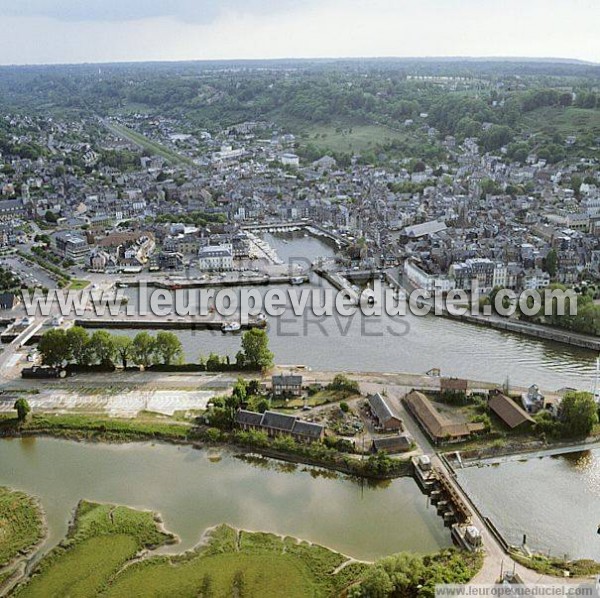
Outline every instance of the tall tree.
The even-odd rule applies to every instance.
[[[144,331],[137,334],[133,340],[133,354],[136,362],[146,368],[152,365],[153,361],[155,346],[155,340],[149,333]]]
[[[590,393],[582,392],[570,392],[565,395],[560,405],[560,419],[563,425],[565,435],[571,437],[586,437],[591,433],[594,427],[598,422],[598,406]]]
[[[255,328],[245,332],[242,338],[242,350],[244,354],[245,364],[252,368],[255,368],[264,371],[272,367],[274,355],[269,349],[269,340],[266,331],[262,329]]]
[[[115,348],[112,335],[108,332],[103,330],[95,331],[90,340],[90,344],[91,350],[97,361],[104,366],[114,366]]]
[[[175,333],[162,331],[157,334],[155,342],[155,348],[154,350],[157,357],[163,364],[168,365],[180,361],[183,355],[183,350],[181,342]]]
[[[113,337],[113,342],[116,356],[120,359],[123,368],[126,369],[128,364],[128,360],[132,357],[133,349],[133,342],[131,338],[125,335],[117,335]]]
[[[43,334],[38,345],[38,349],[41,355],[43,364],[54,367],[59,366],[66,362],[71,358],[70,347],[65,330],[60,328],[50,330]]]
[[[546,256],[545,265],[546,272],[553,278],[556,276],[558,264],[558,258],[557,253],[555,249],[551,249]]]
[[[71,358],[79,365],[90,365],[92,358],[92,354],[89,335],[85,329],[79,326],[75,326],[66,331],[66,336]]]

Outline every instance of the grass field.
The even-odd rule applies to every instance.
[[[141,550],[159,546],[172,541],[173,537],[159,529],[152,513],[136,511],[128,508],[81,501],[78,508],[75,522],[66,540],[42,559],[32,577],[12,594],[21,598],[46,598],[50,596],[66,596],[70,598],[171,597],[185,598],[241,596],[266,598],[280,596],[293,597],[338,595],[342,590],[360,577],[369,565],[351,562],[334,575],[334,570],[346,561],[346,557],[322,547],[263,533],[239,532],[227,526],[220,526],[210,532],[207,543],[195,551],[175,556],[156,556],[133,561]]]
[[[324,125],[316,126],[305,129],[306,137],[300,138],[303,144],[312,144],[324,150],[328,149],[337,152],[351,153],[374,149],[376,146],[384,144],[394,140],[407,140],[407,133],[393,130],[384,126],[374,125],[360,125],[337,127],[333,125]]]
[[[111,123],[106,125],[108,128],[116,134],[127,139],[140,147],[149,151],[154,154],[162,157],[169,162],[173,164],[183,164],[195,166],[192,160],[173,151],[153,141],[139,133],[121,125]]]
[[[190,424],[157,420],[152,418],[142,417],[130,419],[121,419],[96,415],[64,414],[34,414],[21,428],[27,431],[50,433],[55,436],[82,439],[94,439],[110,441],[141,439],[164,439],[183,440],[190,439],[194,427]],[[15,419],[3,420],[3,425],[8,426],[15,423]]]
[[[75,526],[71,530],[66,540],[42,559],[30,580],[15,591],[14,596],[27,597],[46,598],[50,596],[68,596],[72,598],[90,598],[98,596],[114,573],[143,549],[155,547],[174,541],[173,536],[159,530],[153,514],[149,512],[136,511],[128,508],[82,501],[78,507]]]
[[[572,135],[591,133],[595,135],[600,135],[600,110],[591,110],[572,107],[566,108],[552,108],[551,107],[538,109],[523,115],[520,121],[525,130],[531,133],[535,133],[541,131],[556,132],[565,137]]]
[[[80,279],[73,279],[69,285],[68,288],[70,290],[82,290],[86,288],[90,285],[90,282],[86,280]]]
[[[359,396],[350,392],[325,389],[317,392],[307,397],[306,402],[310,407],[325,405],[323,404],[334,403],[349,400]],[[295,397],[287,400],[283,399],[273,399],[271,406],[278,409],[293,409],[302,407],[305,403],[304,398]]]
[[[22,553],[25,553],[35,546],[42,538],[44,534],[44,527],[42,514],[34,499],[24,493],[0,487],[0,568],[7,565]]]
[[[115,577],[110,587],[103,596],[108,598],[177,596],[183,598],[194,598],[201,595],[224,597],[237,595],[266,598],[282,596],[293,597],[338,595],[341,590],[358,578],[367,565],[353,564],[343,568],[338,575],[332,573],[347,558],[321,547],[264,533],[239,532],[227,526],[220,526],[211,533],[208,544],[203,548],[186,556],[153,558],[127,568]]]

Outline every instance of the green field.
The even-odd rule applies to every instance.
[[[159,530],[153,513],[137,511],[128,508],[82,501],[78,507],[75,526],[71,530],[66,540],[44,557],[28,582],[17,588],[13,595],[23,597],[33,597],[46,598],[50,596],[68,596],[72,598],[94,597],[98,595],[115,572],[143,549],[155,547],[174,541],[173,536]]]
[[[343,556],[321,547],[298,542],[289,538],[284,539],[270,534],[238,532],[226,526],[221,526],[212,532],[208,545],[202,549],[183,557],[158,557],[129,567],[116,577],[104,596],[108,598],[177,596],[183,598],[207,595],[222,597],[238,595],[267,598],[280,596],[293,597],[337,595],[368,566],[360,564],[353,564],[341,570],[339,575],[333,574],[334,570],[346,560]]]
[[[90,285],[90,281],[89,281],[82,279],[73,279],[69,285],[68,288],[70,290],[82,290],[86,288]]]
[[[0,487],[0,568],[9,564],[22,553],[28,552],[43,538],[44,528],[42,514],[34,499],[23,493]]]
[[[118,135],[128,140],[142,148],[147,150],[151,153],[162,157],[170,163],[184,165],[195,166],[192,160],[173,151],[163,146],[156,142],[149,139],[143,135],[124,126],[111,123],[106,125],[109,130]]]
[[[154,417],[141,417],[129,419],[122,419],[99,415],[69,414],[34,414],[26,423],[21,425],[21,429],[32,432],[49,434],[59,437],[82,439],[92,439],[108,441],[120,441],[140,439],[165,439],[180,440],[193,439],[193,426],[185,422],[175,422],[169,418],[163,421]],[[0,420],[0,426],[9,427],[15,425],[15,418]]]
[[[77,511],[75,525],[60,545],[43,558],[30,579],[14,591],[13,596],[32,598],[46,598],[50,596],[66,596],[70,598],[117,597],[195,597],[202,596],[227,597],[234,595],[265,598],[278,596],[295,597],[336,595],[360,577],[369,565],[351,562],[334,575],[334,570],[346,561],[346,557],[322,547],[262,533],[239,532],[227,526],[220,526],[209,533],[207,543],[192,552],[176,556],[156,556],[133,562],[142,550],[160,546],[173,541],[173,536],[159,530],[153,514],[115,506],[81,501]]]
[[[571,107],[567,108],[549,108],[540,108],[524,114],[520,120],[520,123],[527,132],[534,133],[542,131],[554,133],[555,132],[564,137],[571,135],[579,135],[591,133],[595,135],[600,135],[600,110],[594,110]]]
[[[397,140],[403,141],[407,139],[407,134],[403,132],[394,130],[387,127],[376,125],[360,125],[337,127],[333,125],[324,125],[306,128],[302,137],[302,144],[311,144],[324,150],[331,150],[335,152],[351,153],[371,150],[378,146]]]

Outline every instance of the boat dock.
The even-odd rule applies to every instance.
[[[222,330],[224,326],[231,322],[221,318],[207,317],[200,317],[194,317],[173,319],[165,318],[140,318],[136,319],[128,318],[83,318],[75,320],[75,325],[90,329],[152,329],[175,330]],[[239,330],[255,328],[263,328],[267,325],[265,319],[252,319],[247,322],[240,323]]]
[[[358,305],[360,301],[360,292],[345,278],[340,274],[336,272],[332,272],[323,267],[315,267],[314,272],[326,280],[338,290],[347,292],[350,299],[354,305]]]
[[[205,279],[197,278],[186,278],[166,280],[122,280],[115,282],[118,288],[130,288],[142,287],[166,289],[174,291],[178,290],[204,288],[227,287],[254,286],[264,286],[278,284],[302,284],[308,281],[308,276],[275,275],[263,275],[261,276],[240,276],[234,279],[229,277],[221,278],[209,278]],[[302,282],[298,282],[296,278],[302,278]]]

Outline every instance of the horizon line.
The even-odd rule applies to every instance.
[[[0,68],[55,67],[137,65],[150,64],[215,63],[283,62],[321,62],[364,61],[368,60],[379,61],[405,61],[410,60],[426,62],[451,62],[456,61],[522,63],[540,63],[600,67],[600,62],[577,58],[542,56],[454,55],[420,56],[408,55],[404,56],[396,55],[386,56],[353,56],[289,57],[263,58],[204,58],[166,59],[95,61],[67,62],[50,62],[12,63],[0,64]]]

